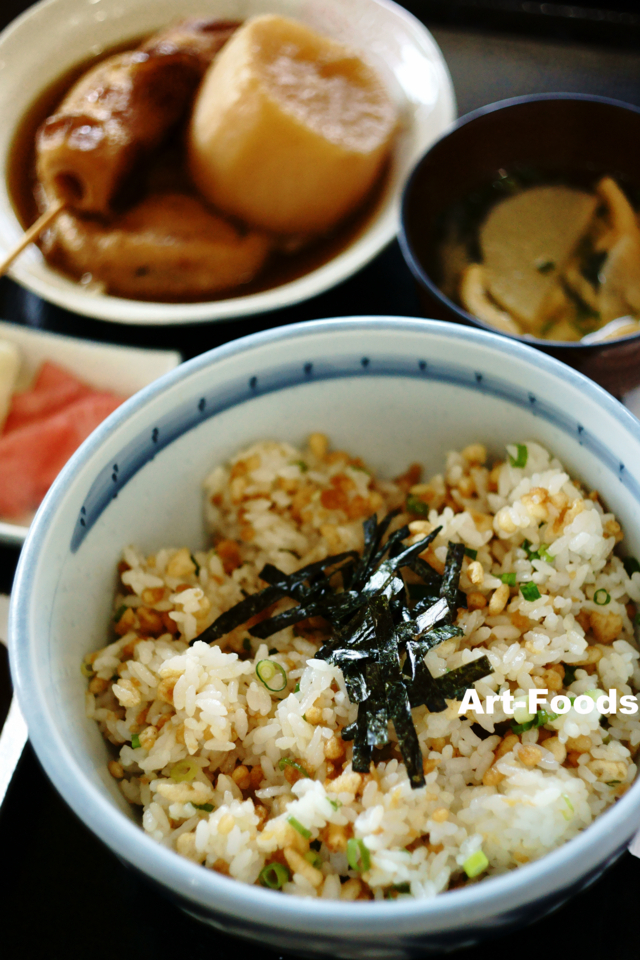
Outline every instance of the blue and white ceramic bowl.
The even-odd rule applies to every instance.
[[[384,475],[420,458],[429,473],[441,468],[446,450],[484,439],[497,454],[509,440],[536,439],[551,448],[577,476],[596,489],[624,523],[630,550],[640,553],[640,424],[602,389],[558,362],[507,338],[436,322],[395,318],[348,318],[287,327],[239,340],[187,363],[137,394],[106,421],[73,457],[52,488],[33,525],[21,557],[11,616],[11,659],[19,699],[38,756],[54,784],[75,812],[113,851],[174,896],[188,912],[211,925],[273,947],[309,956],[399,958],[439,953],[537,918],[586,885],[619,855],[640,823],[640,783],[583,833],[553,853],[512,873],[425,901],[345,903],[289,897],[231,880],[180,857],[145,835],[106,769],[107,751],[96,725],[84,717],[84,682],[78,666],[84,653],[103,645],[114,585],[114,570],[123,546],[132,541],[149,552],[167,543],[199,545],[205,538],[201,514],[201,481],[207,472],[242,446],[265,437],[301,442],[310,431],[325,431],[336,445],[360,455]]]

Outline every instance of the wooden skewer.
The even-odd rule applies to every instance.
[[[13,262],[22,251],[31,243],[38,238],[41,234],[55,219],[67,205],[66,200],[60,199],[52,204],[36,221],[24,234],[21,239],[0,265],[0,277],[4,275]]]

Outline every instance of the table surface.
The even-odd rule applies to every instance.
[[[112,960],[116,952],[120,960],[155,958],[164,950],[188,952],[189,960],[225,960],[237,954],[239,942],[198,925],[122,865],[71,813],[46,779],[31,749],[27,747],[0,813],[0,853],[9,884],[3,897],[2,953],[12,960],[63,956],[68,960]],[[610,46],[589,46],[548,37],[530,37],[459,27],[434,25],[432,30],[452,73],[460,115],[491,101],[527,93],[569,91],[601,94],[640,104],[640,52]],[[0,280],[0,318],[96,340],[178,349],[188,358],[227,341],[269,327],[330,316],[361,314],[421,315],[411,278],[395,242],[364,270],[339,287],[301,305],[254,319],[171,328],[135,328],[81,318],[49,305],[6,279]],[[522,958],[539,957],[545,947],[586,956],[605,954],[613,960],[636,960],[640,952],[636,930],[640,862],[626,853],[602,878],[574,900],[529,929],[459,953],[461,959],[487,960],[497,948]],[[0,592],[9,592],[17,559],[17,550],[0,546]],[[0,723],[10,699],[10,681],[5,651],[0,645]],[[29,4],[22,0],[4,0],[0,8],[0,28]],[[249,949],[257,960],[275,955],[254,945]]]

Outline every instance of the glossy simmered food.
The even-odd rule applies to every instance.
[[[637,214],[621,187],[610,177],[602,177],[590,191],[559,183],[538,183],[521,188],[516,178],[503,175],[494,186],[506,181],[510,195],[489,207],[479,222],[470,229],[464,218],[453,217],[442,249],[443,290],[456,298],[471,313],[504,332],[553,340],[575,341],[585,338],[590,342],[640,332],[640,231]]]
[[[355,224],[345,222],[363,203],[381,177],[396,125],[395,108],[376,74],[353,51],[283,17],[250,18],[245,24],[192,20],[170,26],[129,51],[115,53],[95,65],[80,77],[37,130],[34,195],[40,213],[61,198],[67,205],[39,241],[47,261],[96,291],[134,299],[187,302],[242,293],[271,270],[277,284],[290,279],[280,265],[302,263],[299,275],[313,268],[313,248],[328,250],[321,263],[336,253],[337,226],[345,227],[345,244],[354,233]]]
[[[206,76],[196,100],[189,135],[190,172],[203,195],[221,209],[259,228],[285,234],[316,234],[330,229],[361,201],[375,181],[387,155],[396,124],[395,109],[377,74],[347,47],[284,17],[268,15],[251,19],[238,30]]]
[[[124,213],[105,224],[90,218],[81,218],[65,212],[59,216],[43,245],[44,252],[69,272],[79,276],[90,274],[97,277],[111,290],[117,289],[121,296],[148,299],[178,300],[236,287],[249,281],[264,266],[271,244],[266,235],[257,231],[242,231],[203,205],[197,198],[182,194],[165,192],[150,195]]]
[[[99,63],[85,74],[66,96],[55,113],[44,122],[37,136],[37,176],[46,194],[67,200],[76,211],[106,215],[111,213],[114,199],[134,165],[159,146],[174,126],[185,116],[199,80],[215,56],[238,25],[234,24],[194,21],[181,24],[157,35],[134,51],[117,54]]]

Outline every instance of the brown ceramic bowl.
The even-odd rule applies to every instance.
[[[526,165],[551,178],[562,177],[577,186],[590,187],[605,173],[625,183],[640,187],[637,146],[640,142],[640,108],[603,97],[572,94],[544,94],[511,99],[486,106],[460,119],[419,161],[405,188],[402,207],[400,241],[404,256],[418,284],[424,313],[428,317],[464,323],[497,333],[496,329],[466,311],[439,290],[438,244],[442,215],[455,204],[489,183],[499,169],[512,169]],[[619,396],[640,383],[640,333],[595,344],[544,340],[529,336],[515,337],[569,364]]]

